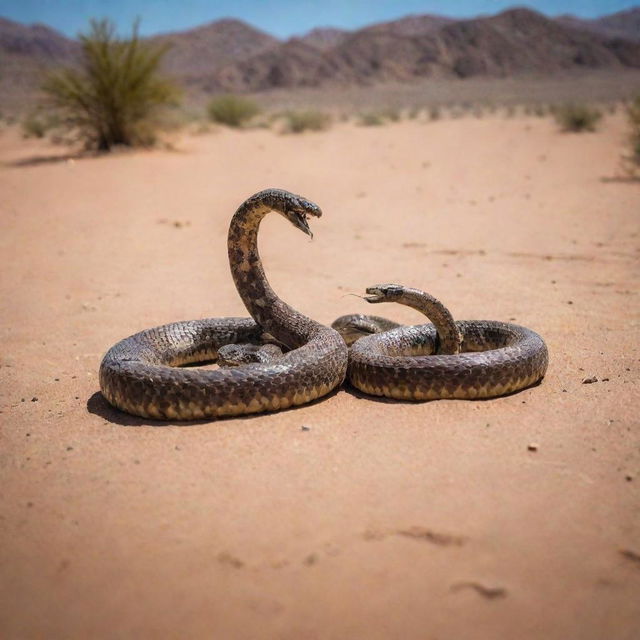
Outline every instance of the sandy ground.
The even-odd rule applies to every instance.
[[[219,132],[176,140],[176,151],[139,152],[92,159],[43,161],[65,151],[5,130],[0,137],[2,286],[0,549],[0,634],[4,638],[403,638],[632,639],[640,627],[640,463],[638,305],[640,187],[614,178],[626,128],[622,115],[608,116],[597,134],[561,135],[547,119],[469,119],[360,128],[344,123],[324,133],[285,137],[269,131]],[[101,356],[112,343],[145,327],[197,317],[245,315],[226,263],[226,229],[234,209],[246,196],[269,185],[308,195],[325,209],[312,242],[274,214],[264,221],[260,248],[275,291],[295,307],[326,324],[342,313],[373,310],[364,301],[344,295],[378,282],[398,282],[426,289],[444,301],[458,319],[514,320],[538,331],[548,341],[551,363],[542,385],[496,401],[380,402],[344,389],[312,405],[276,414],[183,426],[136,419],[109,408],[99,394],[97,372]],[[412,310],[389,305],[374,310],[407,323],[421,321]]]

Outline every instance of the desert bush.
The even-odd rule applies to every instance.
[[[547,114],[546,113],[545,105],[541,104],[538,104],[533,107],[533,115],[537,117],[543,117]]]
[[[381,116],[385,119],[389,120],[391,122],[398,122],[401,118],[401,114],[400,110],[393,107],[387,107],[381,110]]]
[[[362,126],[379,126],[385,124],[385,122],[397,122],[400,120],[401,114],[399,110],[391,107],[387,107],[379,110],[360,113],[358,117],[358,124]]]
[[[30,113],[21,122],[22,133],[24,138],[42,138],[46,135],[48,128],[43,118],[39,115],[35,113]]]
[[[39,110],[35,110],[27,114],[21,122],[22,133],[24,138],[42,138],[49,133],[61,126],[60,118],[54,112],[46,114]]]
[[[640,170],[640,94],[627,107],[627,115],[630,127],[629,142],[629,155],[624,157],[625,164],[630,173],[636,175]]]
[[[384,124],[384,119],[379,112],[365,112],[358,115],[358,124],[361,126],[380,126]]]
[[[331,120],[331,116],[325,112],[314,110],[308,110],[304,111],[290,111],[285,114],[285,131],[289,133],[301,133],[305,131],[318,131],[325,130],[330,124]]]
[[[259,106],[251,99],[231,94],[225,94],[214,99],[209,103],[207,111],[210,119],[215,122],[221,124],[236,128],[243,126],[260,112]]]
[[[554,110],[554,116],[557,122],[563,131],[572,132],[594,131],[598,122],[601,117],[601,113],[597,110],[588,106],[579,104],[566,104],[558,107]]]
[[[440,119],[441,115],[441,111],[440,107],[436,106],[432,106],[429,110],[429,119],[433,121]]]
[[[176,105],[179,93],[177,87],[159,74],[159,65],[168,47],[154,47],[141,41],[138,34],[138,22],[134,24],[130,39],[117,38],[113,22],[105,20],[91,20],[89,33],[80,35],[82,57],[79,68],[66,68],[49,75],[43,88],[54,108],[58,110],[67,125],[77,131],[87,147],[106,151],[117,145],[133,146],[154,144],[161,121],[160,113],[165,106]]]

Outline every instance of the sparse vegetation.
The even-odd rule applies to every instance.
[[[598,110],[585,105],[569,103],[558,107],[554,111],[554,115],[557,122],[563,131],[570,132],[575,132],[594,131],[598,122],[601,118],[601,114]]]
[[[380,126],[384,124],[384,120],[380,113],[376,112],[365,112],[358,115],[358,124],[362,126]]]
[[[48,134],[53,133],[54,137],[60,137],[61,120],[55,112],[48,113],[44,113],[38,109],[30,112],[22,119],[21,124],[22,134],[24,138],[43,138]]]
[[[329,127],[331,120],[331,116],[325,112],[314,110],[307,110],[305,111],[290,111],[285,114],[285,131],[288,133],[301,133],[305,131],[322,131]]]
[[[433,121],[440,119],[441,115],[441,111],[440,107],[436,106],[432,106],[429,110],[429,119]]]
[[[231,94],[226,94],[213,99],[208,106],[208,114],[210,119],[214,122],[231,127],[238,128],[245,126],[250,120],[260,113],[260,108],[256,102],[248,98]]]
[[[640,170],[640,95],[638,95],[627,108],[627,114],[630,126],[629,145],[629,155],[623,157],[625,167],[631,175],[637,175]]]
[[[392,107],[385,107],[381,112],[381,116],[385,119],[389,120],[391,122],[398,122],[401,118],[401,113],[399,109]]]
[[[401,113],[399,109],[390,107],[386,107],[378,110],[360,113],[358,117],[358,124],[362,126],[380,126],[388,122],[398,122],[401,117]]]
[[[66,124],[78,132],[86,147],[106,151],[118,145],[133,146],[155,144],[157,131],[161,126],[160,110],[177,103],[179,92],[174,84],[160,75],[159,66],[167,48],[152,46],[141,41],[138,34],[138,23],[135,22],[130,39],[121,39],[116,35],[114,23],[104,20],[91,20],[89,33],[79,35],[82,46],[82,60],[79,68],[67,68],[50,75],[42,87]]]
[[[38,113],[30,113],[23,119],[21,124],[22,132],[24,138],[43,138],[47,132],[47,126],[43,118]]]

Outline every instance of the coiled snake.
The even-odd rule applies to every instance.
[[[493,321],[454,321],[450,313],[438,300],[419,290],[392,284],[368,287],[366,300],[371,303],[396,302],[412,307],[428,316],[434,324],[404,327],[390,321],[371,316],[342,316],[331,325],[340,331],[351,343],[348,377],[352,385],[368,394],[406,400],[429,400],[447,398],[470,399],[495,397],[517,391],[537,383],[545,374],[548,363],[548,352],[545,343],[537,333],[519,325]]]
[[[113,406],[132,414],[148,418],[186,420],[227,416],[278,410],[309,402],[330,392],[344,381],[349,364],[349,382],[366,393],[410,400],[445,398],[485,398],[512,392],[538,382],[546,371],[548,355],[545,344],[536,333],[516,325],[489,321],[455,322],[446,308],[427,293],[397,285],[380,285],[367,289],[369,302],[397,301],[423,311],[435,324],[407,327],[376,316],[345,316],[335,321],[331,329],[305,316],[279,299],[266,279],[256,245],[260,220],[270,211],[277,211],[296,227],[311,236],[307,218],[321,216],[321,208],[306,199],[283,190],[267,189],[248,198],[236,211],[229,227],[228,248],[231,271],[236,287],[252,318],[214,318],[173,323],[142,331],[113,345],[102,359],[99,376],[102,394]],[[224,365],[239,365],[215,370],[178,368],[182,365],[217,359]],[[274,342],[288,350],[285,354]]]
[[[306,217],[322,215],[320,208],[303,198],[282,190],[268,189],[255,194],[239,206],[231,221],[228,238],[228,249],[232,275],[241,298],[253,318],[216,318],[175,323],[140,332],[114,345],[104,357],[100,367],[100,385],[103,396],[113,405],[131,414],[150,418],[188,420],[271,411],[309,402],[326,394],[344,381],[347,365],[347,347],[337,332],[303,315],[279,299],[268,283],[262,267],[257,245],[257,235],[261,220],[270,211],[277,211],[297,228],[311,235]],[[214,370],[175,368],[179,365],[216,359],[218,351],[223,345],[258,342],[265,331],[291,350],[276,360]]]

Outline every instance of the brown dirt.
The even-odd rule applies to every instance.
[[[227,132],[180,139],[176,151],[144,152],[53,162],[64,151],[5,131],[0,135],[1,246],[3,257],[1,337],[0,634],[6,638],[546,638],[633,638],[640,626],[640,443],[638,413],[639,184],[614,180],[625,134],[622,117],[607,117],[596,134],[559,134],[549,120],[468,119],[363,128],[343,124],[321,134],[280,136],[268,131]],[[445,401],[417,404],[377,401],[344,389],[308,407],[268,415],[183,426],[165,425],[130,417],[109,408],[99,394],[96,374],[101,356],[112,343],[136,331],[172,320],[244,314],[226,265],[226,227],[237,203],[267,185],[283,187],[311,197],[325,209],[312,243],[274,214],[265,221],[261,241],[266,270],[277,292],[298,309],[326,323],[345,312],[371,312],[362,300],[344,295],[378,282],[396,281],[426,289],[447,303],[456,318],[515,320],[540,332],[548,342],[552,362],[542,385],[505,398],[481,402]],[[419,321],[415,312],[391,306],[375,309],[403,322]]]

